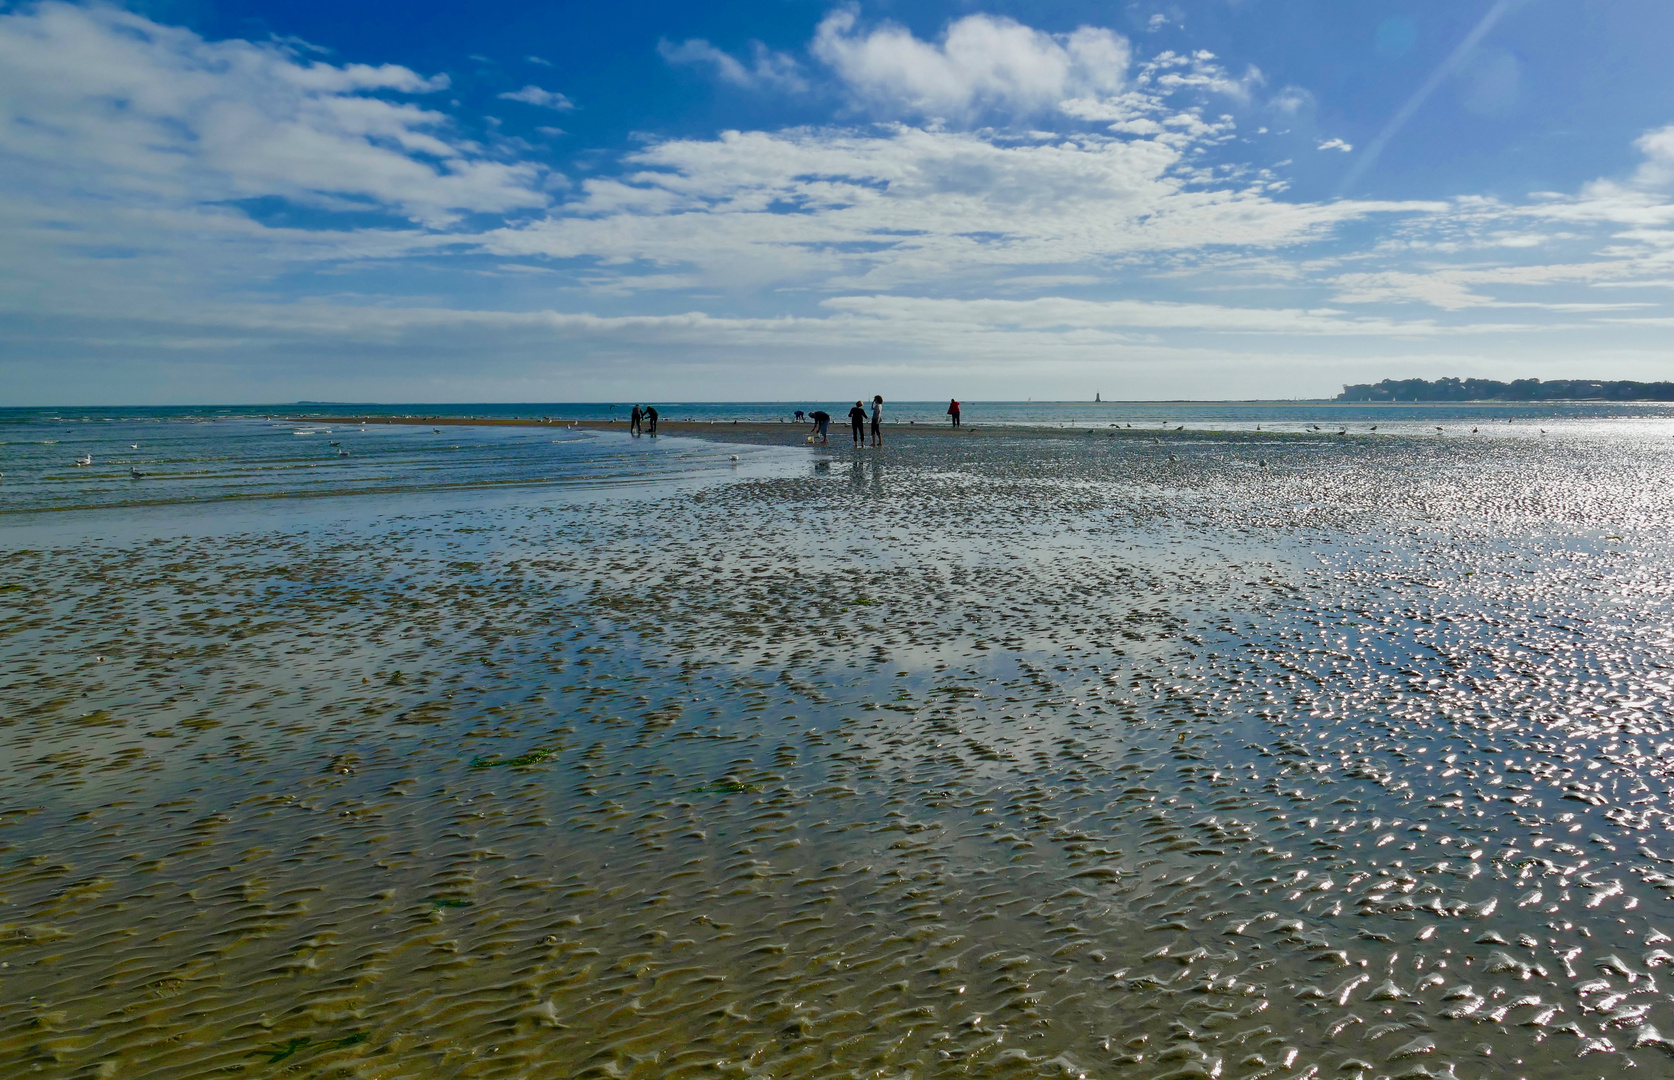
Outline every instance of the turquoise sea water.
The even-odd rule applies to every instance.
[[[0,409],[0,513],[344,494],[365,495],[554,484],[634,483],[650,478],[736,467],[765,460],[766,448],[732,449],[693,439],[633,440],[563,427],[563,421],[626,420],[628,405],[556,403],[384,405],[306,402],[298,405],[69,409]],[[967,428],[1022,427],[1108,432],[1111,427],[1156,433],[1275,433],[1327,438],[1336,434],[1452,438],[1589,438],[1641,440],[1674,437],[1674,404],[1617,404],[1382,406],[1295,403],[965,402],[962,419]],[[784,422],[787,449],[803,442],[793,412],[823,408],[840,418],[841,402],[659,404],[664,420],[715,424]],[[888,403],[886,416],[893,426],[946,425],[943,402]],[[431,427],[417,421],[424,417],[552,419],[540,428]],[[309,419],[325,417],[414,418],[414,424],[331,424]]]

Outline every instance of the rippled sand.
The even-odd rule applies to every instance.
[[[1647,441],[1117,439],[1075,437],[895,438],[884,452],[819,454],[792,476],[524,509],[428,510],[371,525],[6,553],[0,599],[0,1075],[60,1077],[1169,1077],[1558,1077],[1670,1073],[1674,846],[1668,833],[1671,518],[1670,449]]]

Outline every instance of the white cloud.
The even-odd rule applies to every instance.
[[[125,11],[51,4],[0,15],[0,234],[7,238],[0,274],[0,393],[48,346],[128,357],[135,341],[159,355],[270,356],[426,356],[438,372],[464,355],[520,355],[534,372],[573,357],[571,372],[611,371],[621,358],[673,368],[699,354],[763,374],[807,370],[810,357],[851,370],[889,364],[1004,373],[1038,365],[1202,363],[1230,373],[1262,349],[1326,362],[1397,339],[1408,356],[1429,344],[1516,335],[1517,356],[1602,342],[1656,345],[1666,331],[1664,298],[1641,289],[1630,304],[1576,303],[1578,290],[1674,281],[1674,125],[1644,133],[1635,166],[1574,192],[1510,201],[1464,196],[1444,202],[1305,201],[1285,195],[1285,165],[1249,161],[1226,107],[1255,99],[1259,70],[1236,76],[1209,52],[1168,52],[1134,62],[1122,37],[1090,27],[1058,36],[989,15],[958,19],[934,42],[840,12],[824,21],[811,47],[848,97],[892,121],[639,142],[574,185],[533,163],[534,147],[510,137],[477,144],[425,98],[448,85],[400,66],[333,65],[283,43],[213,42]],[[757,43],[734,55],[696,39],[661,45],[663,56],[755,92],[801,88],[814,70]],[[1295,138],[1311,130],[1312,98],[1287,86],[1267,107],[1296,114]],[[379,210],[417,223],[352,224],[317,210]],[[562,110],[570,99],[533,84],[504,98]],[[450,291],[463,296],[493,288],[495,310],[456,310]],[[1320,150],[1351,149],[1320,134]]]
[[[1338,150],[1347,153],[1352,152],[1354,146],[1338,137],[1334,137],[1323,141],[1317,145],[1317,149],[1322,151],[1329,150]]]
[[[808,88],[796,59],[787,54],[771,50],[760,41],[751,42],[753,61],[749,66],[703,39],[695,38],[676,44],[665,39],[658,42],[658,51],[668,63],[711,68],[721,81],[749,90],[777,89],[801,92]]]
[[[557,111],[569,111],[577,108],[565,94],[546,90],[536,85],[530,84],[517,91],[500,93],[498,99],[520,102]]]
[[[1199,50],[1188,55],[1165,51],[1141,65],[1140,77],[1135,81],[1141,85],[1153,85],[1169,93],[1185,90],[1195,90],[1224,95],[1242,103],[1248,103],[1256,89],[1265,84],[1266,76],[1254,65],[1249,65],[1242,77],[1234,78],[1218,63],[1214,52]]]
[[[1335,309],[1255,308],[1178,302],[1094,301],[1049,297],[1026,300],[962,300],[893,296],[836,297],[823,303],[831,310],[886,319],[1017,331],[1160,329],[1221,334],[1293,334],[1339,336],[1430,336],[1440,333],[1459,333],[1461,328],[1444,328],[1428,320],[1402,321],[1371,317],[1356,317]],[[1482,332],[1475,326],[1463,328],[1464,332]],[[1511,327],[1497,326],[1492,329],[1497,333]]]
[[[490,160],[478,147],[452,136],[445,115],[378,94],[426,94],[448,87],[447,77],[425,78],[403,67],[303,62],[282,47],[238,41],[210,42],[185,29],[167,27],[121,9],[50,3],[0,16],[0,154],[9,162],[10,198],[60,199],[71,193],[114,199],[121,205],[162,208],[266,196],[333,209],[382,209],[437,225],[468,211],[501,213],[546,203],[537,187],[540,171],[531,165]]]
[[[900,126],[866,130],[808,129],[776,133],[730,132],[715,140],[669,140],[633,154],[626,176],[585,181],[576,197],[541,221],[495,231],[484,242],[498,255],[592,258],[626,287],[648,269],[684,268],[731,289],[792,285],[822,289],[894,288],[911,282],[969,289],[1019,272],[1064,273],[1068,267],[1107,271],[1167,252],[1190,258],[1210,249],[1275,248],[1322,239],[1340,223],[1378,213],[1431,213],[1447,205],[1350,202],[1303,204],[1276,201],[1257,186],[1208,185],[1176,173],[1183,151],[1167,138],[1133,140],[1101,136],[1017,138]]]
[[[1084,26],[1067,35],[1051,35],[1002,17],[973,15],[951,22],[939,43],[923,42],[903,27],[887,24],[862,32],[853,10],[834,11],[820,24],[811,47],[814,55],[831,66],[857,100],[889,112],[964,118],[987,106],[1027,112],[1048,108],[1065,99],[1112,94],[1122,87],[1131,56],[1127,40],[1106,29]]]
[[[1646,133],[1636,140],[1635,146],[1646,158],[1633,177],[1636,184],[1647,187],[1663,187],[1674,183],[1674,124]]]

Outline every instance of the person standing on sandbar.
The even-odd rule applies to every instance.
[[[851,431],[855,449],[863,447],[865,441],[864,428],[866,420],[866,412],[862,402],[857,400],[848,412],[851,425]]]
[[[645,414],[648,434],[653,437],[657,436],[658,413],[654,406],[645,406]]]
[[[630,415],[630,433],[634,436],[639,436],[642,431],[642,427],[643,411],[641,405],[635,404]]]
[[[960,404],[956,399],[950,399],[950,403],[946,411],[951,421],[951,426],[956,428],[960,426],[961,409]]]
[[[874,448],[881,446],[881,421],[883,401],[881,395],[876,395],[872,398],[870,425],[872,444]]]

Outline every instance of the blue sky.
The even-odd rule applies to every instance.
[[[1343,382],[1418,376],[1674,378],[1674,81],[1667,74],[1674,8],[1664,0],[1454,0],[1360,5],[1316,0],[1209,0],[1177,4],[1007,3],[457,4],[179,1],[146,5],[0,5],[0,397],[8,403],[173,403],[310,399],[412,401],[849,398],[1283,397],[1332,395]]]

